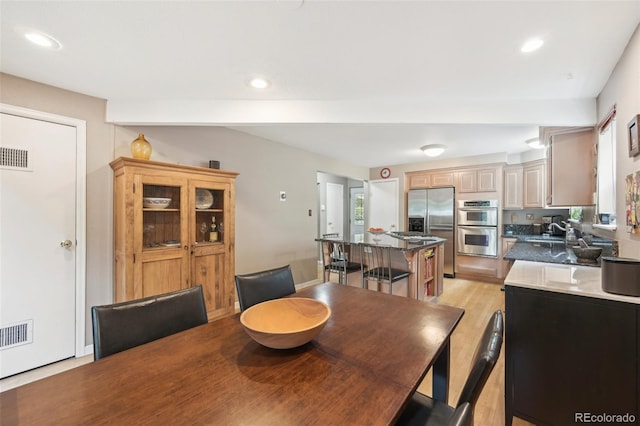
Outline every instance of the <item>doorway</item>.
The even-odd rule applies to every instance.
[[[344,186],[341,184],[328,182],[326,185],[326,215],[325,233],[330,234],[337,234],[341,238],[345,236],[344,231]]]
[[[0,379],[64,359],[85,354],[85,177],[86,123],[81,120],[0,104],[0,235]]]
[[[340,238],[353,241],[354,236],[363,235],[364,231],[365,209],[366,201],[364,181],[322,172],[317,172],[318,204],[318,238],[324,234],[339,234]]]
[[[368,217],[368,227],[382,228],[386,231],[400,231],[399,224],[399,182],[397,178],[392,179],[380,180],[374,180],[369,182],[369,194]]]

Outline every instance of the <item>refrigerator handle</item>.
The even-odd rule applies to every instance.
[[[425,220],[426,224],[425,228],[423,232],[425,234],[431,234],[430,223],[430,215],[428,211],[427,210]]]

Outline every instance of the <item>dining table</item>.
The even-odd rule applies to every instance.
[[[252,340],[244,330],[237,313],[205,324],[0,393],[0,422],[3,426],[41,424],[72,425],[119,424],[312,425],[363,424],[372,425],[393,424],[430,369],[433,369],[433,398],[446,402],[448,393],[450,337],[464,314],[463,309],[328,282],[300,289],[291,296],[317,299],[331,307],[331,315],[325,327],[315,339],[299,347],[291,349],[270,349]]]

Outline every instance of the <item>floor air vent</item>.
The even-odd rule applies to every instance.
[[[0,147],[0,168],[5,169],[31,171],[32,169],[30,162],[29,150],[22,148]]]
[[[22,345],[32,343],[33,339],[33,320],[27,320],[22,322],[8,325],[0,328],[0,350],[3,350]]]

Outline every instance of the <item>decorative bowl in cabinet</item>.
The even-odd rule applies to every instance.
[[[322,331],[331,315],[331,308],[321,301],[313,299],[292,297],[271,300],[254,305],[244,311],[240,316],[240,320],[247,334],[258,343],[269,348],[280,349],[295,348],[311,341]]]
[[[196,209],[207,209],[211,207],[214,201],[213,194],[209,190],[203,189],[196,189]]]
[[[153,209],[163,209],[167,208],[170,204],[172,199],[170,198],[147,197],[143,197],[143,207]]]

